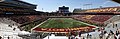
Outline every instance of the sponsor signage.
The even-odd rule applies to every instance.
[[[88,27],[84,27],[72,28],[65,29],[64,27],[63,29],[57,28],[36,28],[33,30],[37,31],[48,32],[63,32],[76,31],[83,31],[90,30],[97,27],[92,26],[86,26]]]
[[[117,12],[118,10],[118,8],[100,8],[102,9],[98,8],[100,9],[93,9],[85,11],[87,12]]]

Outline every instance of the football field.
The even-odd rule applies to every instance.
[[[39,28],[71,28],[82,27],[89,26],[87,25],[82,23],[82,22],[75,20],[71,18],[50,18],[50,20],[49,20],[38,27]]]

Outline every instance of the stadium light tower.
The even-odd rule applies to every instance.
[[[111,0],[107,0],[102,4],[101,3],[100,8],[104,6],[106,4],[112,1],[114,2],[116,1]]]
[[[91,6],[93,4],[85,4],[82,6],[85,6],[85,9],[90,9],[92,7],[88,7],[86,6]]]
[[[100,8],[102,8],[105,4],[110,2],[110,0],[105,1],[102,5],[101,3]]]

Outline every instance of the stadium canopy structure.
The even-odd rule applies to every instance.
[[[115,2],[116,2],[120,4],[120,0],[111,0]]]

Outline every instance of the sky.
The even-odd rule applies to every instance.
[[[109,7],[120,6],[120,4],[117,3],[109,0],[21,0],[32,4],[33,4],[37,5],[37,9],[35,10],[39,11],[50,12],[54,12],[58,10],[58,7],[66,6],[70,8],[69,10],[70,10],[71,13],[74,9],[81,9],[79,8],[84,9],[86,9],[99,8],[100,6],[105,7]]]

